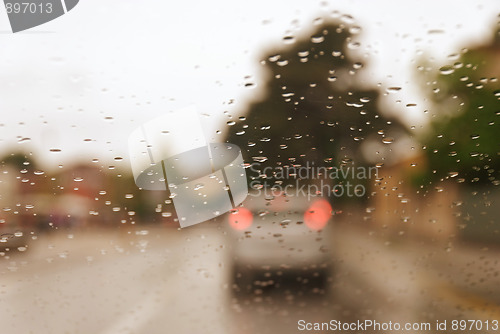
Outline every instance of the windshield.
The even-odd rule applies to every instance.
[[[330,332],[383,333],[493,333],[499,330],[500,291],[498,286],[500,227],[498,215],[500,175],[500,4],[488,0],[458,5],[455,1],[399,3],[389,1],[313,2],[237,2],[95,1],[4,0],[0,13],[0,313],[1,333],[105,333],[275,333]]]

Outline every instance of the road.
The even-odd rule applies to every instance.
[[[27,254],[15,254],[2,263],[0,316],[3,329],[8,333],[170,333],[169,328],[175,328],[178,333],[201,332],[225,333],[229,325],[223,311],[225,302],[226,288],[222,278],[224,271],[219,269],[221,241],[213,236],[205,239],[203,234],[181,233],[182,237],[174,230],[156,232],[138,229],[131,234],[107,231],[87,233],[58,233],[39,237],[31,246]]]
[[[236,333],[240,334],[297,333],[297,321],[322,322],[334,319],[345,321],[364,319],[407,322],[432,321],[441,317],[448,319],[460,316],[484,317],[499,314],[495,302],[485,303],[495,294],[484,294],[487,290],[498,291],[498,252],[475,249],[450,250],[439,245],[429,245],[425,249],[418,243],[392,244],[377,238],[366,230],[348,229],[340,231],[331,240],[335,245],[336,269],[328,294],[304,295],[296,292],[294,288],[252,296],[236,297],[230,292],[228,261],[230,255],[223,230],[202,224],[198,227],[180,230],[170,228],[142,227],[115,230],[65,231],[38,235],[27,251],[4,254],[0,261],[0,313],[1,333],[15,334],[42,333],[98,333],[102,334],[135,333]],[[467,268],[486,272],[483,278],[477,277],[476,285]],[[463,307],[461,312],[455,312],[457,305]]]
[[[28,251],[8,254],[0,262],[0,321],[3,333],[103,333],[264,333],[263,328],[281,328],[294,312],[305,312],[299,296],[283,301],[288,307],[277,311],[280,305],[266,303],[268,299],[251,298],[241,302],[231,294],[225,262],[226,252],[223,234],[215,228],[196,228],[179,231],[174,229],[139,228],[126,232],[116,231],[60,232],[38,236],[31,244]],[[266,324],[266,314],[270,314],[274,317]],[[276,321],[275,314],[282,318],[282,323]],[[316,304],[317,299],[312,298],[311,303]]]

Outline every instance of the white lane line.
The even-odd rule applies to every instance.
[[[128,311],[123,313],[116,321],[100,333],[103,334],[133,333],[140,332],[140,329],[143,327],[161,311],[161,303],[158,303],[158,296],[154,294],[151,294],[139,301],[133,308]]]
[[[167,289],[158,294],[152,292],[142,299],[136,302],[134,306],[119,317],[107,328],[99,333],[104,334],[133,333],[140,332],[140,330],[151,320],[158,316],[162,312],[164,312],[165,304],[167,304],[175,297],[176,289]],[[171,287],[182,286],[183,280],[176,271],[167,284]]]

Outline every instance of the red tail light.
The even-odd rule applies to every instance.
[[[304,214],[304,222],[310,229],[315,230],[319,230],[323,229],[326,225],[331,216],[331,212],[332,210],[331,206],[327,200],[322,199],[314,202]]]
[[[245,208],[239,208],[232,211],[230,212],[229,217],[229,223],[232,228],[236,230],[243,230],[248,228],[252,225],[253,219],[253,215],[250,210],[249,210]]]

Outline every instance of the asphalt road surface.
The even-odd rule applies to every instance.
[[[331,237],[335,246],[336,268],[328,293],[300,294],[292,286],[283,290],[242,297],[232,294],[227,260],[231,255],[222,229],[201,226],[180,230],[170,228],[144,227],[117,230],[65,231],[38,235],[30,244],[27,251],[4,253],[0,261],[0,315],[1,333],[15,334],[42,333],[94,333],[98,334],[141,333],[229,333],[233,334],[298,333],[297,322],[301,320],[312,323],[332,320],[353,321],[360,319],[376,319],[380,321],[421,322],[444,318],[467,317],[489,318],[499,315],[494,292],[498,291],[498,252],[476,248],[451,250],[440,245],[423,247],[418,243],[392,244],[375,238],[368,231],[351,229],[337,231],[342,237]]]

